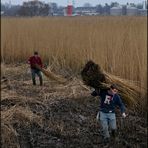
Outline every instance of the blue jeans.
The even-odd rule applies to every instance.
[[[106,138],[110,138],[109,130],[109,126],[113,132],[114,129],[115,131],[117,127],[116,126],[116,118],[115,113],[105,113],[100,111],[99,114],[100,112],[99,116],[100,114],[100,122],[102,127],[103,137]]]
[[[37,69],[31,69],[32,77],[33,85],[36,85],[36,79],[35,78],[37,73],[38,78],[39,76],[40,85],[44,84],[43,83],[42,74],[41,76],[41,71]]]

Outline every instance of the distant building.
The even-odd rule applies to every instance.
[[[4,11],[1,11],[1,16],[4,15]]]
[[[65,7],[62,7],[62,6],[58,8],[57,13],[58,16],[64,16],[65,12]]]
[[[76,8],[75,9],[75,14],[82,15],[98,15],[97,11],[97,7],[78,7]]]
[[[138,15],[138,9],[135,7],[131,6],[127,6],[127,11],[126,9],[127,16],[134,16]]]
[[[147,8],[146,10],[140,9],[138,9],[139,15],[142,16],[147,16]]]
[[[57,13],[58,9],[58,7],[56,3],[49,3],[50,10],[50,14],[53,15]]]
[[[122,14],[122,7],[120,6],[116,6],[118,7],[112,7],[110,10],[110,15],[115,16],[121,16]]]
[[[139,9],[138,12],[139,10],[139,15],[143,16],[147,16],[147,2],[145,1],[143,1],[143,9]]]
[[[73,12],[73,5],[71,4],[70,3],[67,7],[67,12],[66,10],[67,16],[72,16]]]

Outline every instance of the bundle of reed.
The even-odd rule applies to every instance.
[[[141,99],[140,99],[142,95],[144,92],[145,91],[141,89],[139,85],[138,87],[134,82],[123,79],[108,73],[104,71],[104,74],[106,79],[106,83],[112,85],[110,84],[115,84],[113,83],[117,84],[119,92],[119,94],[123,99],[125,103],[131,106],[133,105],[133,106],[137,105],[136,106],[141,104],[140,101],[141,103]]]
[[[57,82],[62,84],[68,81],[67,80],[67,79],[64,78],[59,75],[54,74],[56,73],[51,72],[51,70],[50,69],[46,70],[47,69],[42,68],[38,65],[36,63],[35,67],[41,71],[42,71],[43,74],[50,79],[57,81]]]
[[[81,72],[82,80],[83,78],[84,84],[85,84],[94,88],[96,88],[96,89],[101,87],[102,86],[102,82],[106,83],[104,82],[106,82],[105,77],[105,76],[102,71],[99,65],[95,64],[94,62],[90,60],[91,61],[88,61]]]
[[[96,89],[107,89],[109,88],[111,84],[116,84],[118,86],[119,94],[122,98],[123,100],[127,105],[134,106],[140,105],[140,101],[141,101],[140,97],[142,96],[142,92],[140,87],[138,86],[133,82],[127,81],[129,80],[122,79],[116,76],[110,74],[102,70],[101,70],[100,66],[92,61],[88,61],[84,67],[81,73],[82,78],[85,85],[92,87]]]

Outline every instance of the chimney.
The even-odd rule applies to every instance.
[[[143,10],[146,10],[146,1],[143,1]]]

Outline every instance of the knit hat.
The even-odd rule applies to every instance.
[[[36,51],[35,50],[34,55],[38,55],[38,52]]]
[[[112,89],[118,89],[118,86],[115,84],[113,84],[109,87]]]

